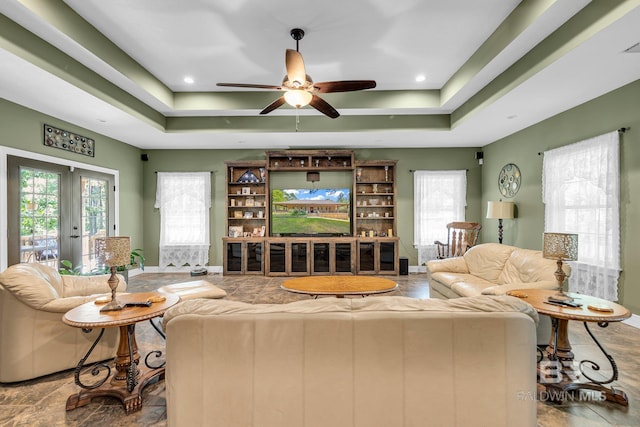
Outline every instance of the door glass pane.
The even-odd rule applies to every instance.
[[[227,243],[227,270],[230,271],[241,272],[242,248],[242,243]]]
[[[395,270],[395,243],[391,242],[380,242],[380,270],[385,271],[391,271]]]
[[[329,251],[329,243],[314,243],[313,246],[313,273],[322,273],[329,272],[329,260],[330,256]]]
[[[284,242],[269,243],[269,267],[271,272],[285,272],[285,246],[286,246]]]
[[[291,243],[291,250],[292,253],[291,258],[291,272],[308,272],[307,261],[307,243]]]
[[[375,242],[359,242],[359,271],[375,271]]]
[[[108,203],[108,181],[103,179],[81,177],[81,214],[82,234],[80,235],[82,244],[82,270],[86,273],[97,267],[97,261],[94,254],[95,238],[107,236],[107,229],[109,208]],[[72,232],[72,237],[78,235],[78,231],[75,226]]]
[[[20,262],[37,262],[45,264],[57,269],[60,243],[59,239],[60,233],[60,178],[59,174],[33,168],[20,167],[20,180],[21,184],[19,196],[20,202]]]
[[[351,243],[336,243],[335,246],[336,268],[335,266],[336,272],[351,272]]]
[[[247,242],[247,271],[256,272],[262,272],[262,243],[256,242]]]

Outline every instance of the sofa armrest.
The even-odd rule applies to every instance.
[[[467,274],[469,271],[465,259],[462,257],[455,257],[451,258],[437,260],[431,260],[427,262],[427,269],[429,273],[442,272],[447,272]]]
[[[97,297],[106,295],[108,294],[96,295],[80,296],[76,296],[64,298],[59,298],[55,299],[40,307],[40,310],[48,312],[57,313],[65,313],[70,310],[78,306],[91,301],[94,301]]]
[[[498,285],[489,287],[482,290],[481,294],[486,295],[504,295],[506,292],[519,289],[543,289],[554,290],[558,289],[558,285],[557,281],[536,281],[538,282],[518,283],[511,283],[502,285]]]
[[[111,274],[103,274],[99,275],[85,276],[62,275],[64,297],[84,296],[103,293],[108,293],[111,291],[108,284],[108,280]],[[117,292],[125,292],[127,285],[122,275],[117,274],[118,281]]]

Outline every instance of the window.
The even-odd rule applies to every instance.
[[[587,140],[545,152],[543,167],[543,201],[545,205],[545,231],[574,233],[578,234],[578,261],[571,263],[572,271],[569,281],[569,291],[578,292],[613,301],[617,300],[617,286],[620,267],[619,173],[619,136],[616,131]]]
[[[171,265],[176,267],[202,265],[206,265],[209,258],[210,235],[209,224],[209,211],[211,204],[211,178],[209,172],[175,173],[159,172],[157,178],[157,190],[155,207],[160,209],[161,216],[159,267],[163,268]]]
[[[446,241],[447,235],[446,224],[453,221],[465,221],[466,195],[466,170],[454,170],[452,171],[414,171],[414,244],[418,249],[418,264],[421,265],[428,260],[436,258],[436,249],[434,244],[435,240]]]

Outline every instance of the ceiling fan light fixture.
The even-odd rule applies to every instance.
[[[285,92],[284,97],[286,102],[290,105],[298,109],[303,107],[307,105],[311,102],[312,98],[312,94],[306,90],[298,89],[293,90],[289,90]]]

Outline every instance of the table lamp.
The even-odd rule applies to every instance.
[[[543,233],[543,256],[544,258],[557,260],[557,269],[554,274],[558,283],[558,293],[552,297],[555,299],[565,301],[573,301],[572,297],[566,294],[563,290],[563,285],[566,275],[562,267],[564,261],[573,261],[577,260],[578,254],[578,234],[556,233]]]
[[[487,219],[498,219],[498,233],[499,243],[502,244],[503,236],[503,219],[514,219],[514,202],[488,201],[487,210]]]
[[[120,310],[125,306],[116,300],[116,290],[118,283],[118,279],[116,276],[117,267],[127,265],[130,261],[130,237],[104,237],[95,239],[95,252],[100,264],[104,265],[110,268],[111,275],[108,280],[108,284],[112,292],[111,301],[100,310],[102,312]]]

